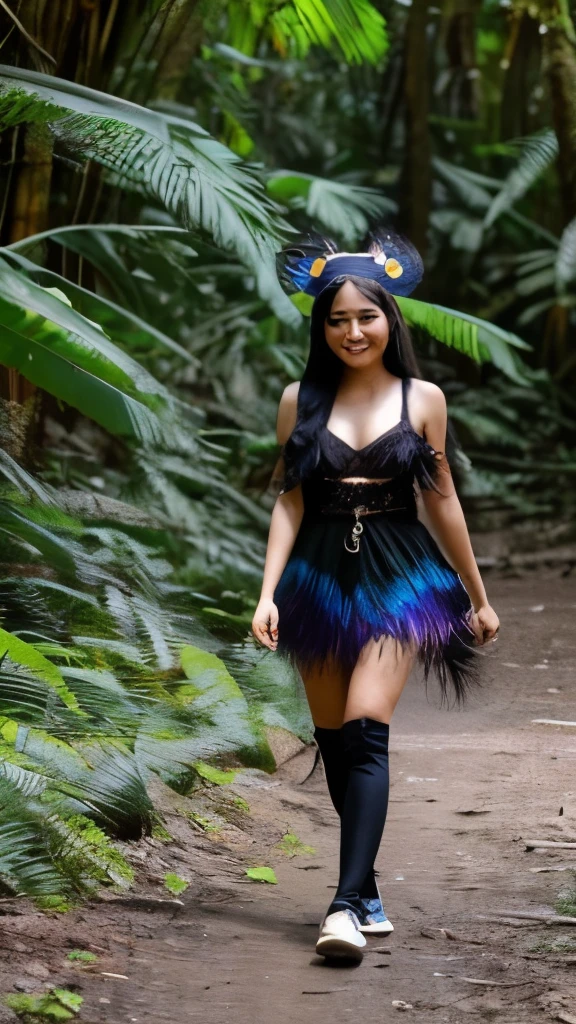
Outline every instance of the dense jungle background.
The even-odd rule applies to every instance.
[[[129,886],[133,870],[115,842],[163,832],[148,791],[152,775],[182,794],[229,781],[240,764],[273,770],[270,730],[283,729],[309,740],[310,722],[296,680],[250,637],[274,495],[270,482],[278,454],[274,422],[281,390],[302,374],[307,351],[306,302],[284,294],[276,280],[275,252],[309,226],[353,247],[370,227],[383,221],[404,230],[425,256],[427,275],[415,296],[401,305],[413,329],[423,375],[443,386],[461,446],[457,484],[474,538],[493,537],[500,558],[574,540],[576,448],[576,28],[568,0],[447,0],[439,6],[411,0],[0,0],[0,478],[0,880],[5,893],[31,895],[40,907],[63,909],[102,885]],[[486,569],[498,559],[480,540]],[[209,817],[197,815],[196,828],[210,829]]]

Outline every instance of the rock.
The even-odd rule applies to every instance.
[[[29,961],[27,964],[23,965],[23,969],[26,974],[40,980],[44,980],[50,978],[50,970],[45,965],[38,961]]]
[[[264,729],[265,735],[273,755],[276,766],[278,768],[304,749],[305,745],[300,739],[288,730],[278,726],[266,726]]]
[[[12,982],[13,988],[18,992],[29,993],[37,989],[37,981],[31,978],[19,977]]]

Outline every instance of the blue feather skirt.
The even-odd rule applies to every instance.
[[[451,690],[461,702],[470,688],[479,682],[478,651],[469,621],[472,609],[468,594],[457,572],[451,567],[424,524],[417,519],[397,520],[384,514],[363,516],[363,533],[357,554],[348,552],[343,544],[352,524],[338,516],[315,517],[305,515],[290,556],[273,595],[279,611],[277,652],[303,674],[327,663],[351,674],[366,643],[394,639],[402,649],[412,651],[423,668],[426,683],[431,672],[437,677],[444,700]]]

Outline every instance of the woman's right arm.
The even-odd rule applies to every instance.
[[[273,650],[277,648],[278,625],[278,610],[273,601],[274,591],[285,567],[291,552],[302,521],[304,509],[301,485],[297,486],[278,496],[272,511],[260,599],[253,618],[252,627],[253,634],[259,642]],[[299,381],[286,387],[280,400],[277,421],[277,440],[280,445],[284,445],[296,425]]]

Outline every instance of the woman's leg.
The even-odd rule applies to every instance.
[[[312,718],[315,726],[326,729],[338,729],[342,726],[347,703],[350,680],[350,674],[345,672],[335,663],[330,659],[311,668],[298,667],[303,681]]]
[[[300,669],[311,713],[315,726],[314,735],[323,761],[329,793],[334,807],[339,817],[342,817],[344,802],[350,769],[348,754],[345,746],[342,726],[349,697],[350,676],[342,671],[335,663],[327,662],[312,669]],[[373,864],[371,864],[359,889],[359,896],[366,899],[378,898],[378,891]]]
[[[342,729],[349,770],[341,821],[340,878],[337,891],[328,913],[348,908],[361,913],[361,892],[378,851],[387,814],[389,783],[388,758],[388,737],[390,720],[413,665],[414,655],[400,649],[393,640],[373,641],[364,648],[350,679]]]

